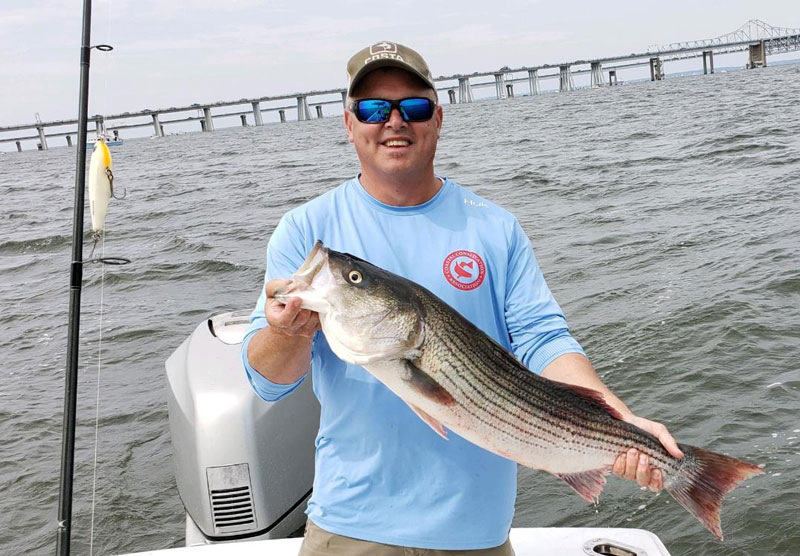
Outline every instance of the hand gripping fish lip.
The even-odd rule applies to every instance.
[[[318,239],[315,243],[312,250],[298,270],[294,273],[291,283],[277,289],[274,294],[275,298],[281,301],[285,301],[292,297],[295,297],[297,293],[307,290],[311,285],[314,278],[320,270],[327,262],[328,254],[328,250]]]

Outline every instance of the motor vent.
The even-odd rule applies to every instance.
[[[250,482],[249,468],[248,464],[238,464],[229,466],[206,468],[212,514],[216,534],[237,533],[257,529],[257,524]]]

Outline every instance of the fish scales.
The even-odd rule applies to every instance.
[[[654,436],[622,420],[618,412],[606,404],[599,392],[555,382],[532,373],[504,348],[425,288],[350,255],[329,250],[318,241],[290,284],[275,293],[277,299],[301,298],[303,307],[319,313],[323,332],[333,352],[344,361],[362,366],[397,395],[438,434],[447,438],[447,428],[481,447],[532,468],[547,471],[566,481],[585,501],[597,500],[604,486],[606,476],[617,456],[632,447],[647,455],[664,476],[664,488],[714,535],[722,539],[719,515],[723,497],[742,480],[764,471],[755,465],[693,446],[678,444],[686,456],[680,460],[672,457]]]
[[[464,319],[451,318],[446,314],[437,316],[435,307],[426,307],[426,317],[430,317],[434,325],[430,327],[432,338],[431,344],[450,347],[446,358],[437,353],[433,359],[440,364],[431,366],[446,378],[455,375],[462,379],[460,384],[448,381],[463,390],[470,387],[488,403],[497,403],[487,413],[495,415],[502,412],[508,415],[507,423],[528,438],[538,429],[554,431],[554,440],[570,440],[579,434],[583,440],[597,440],[597,447],[607,442],[622,449],[610,451],[616,454],[631,445],[625,434],[615,435],[613,429],[593,419],[581,419],[572,412],[565,411],[558,415],[548,409],[563,404],[563,390],[554,388],[543,388],[533,380],[533,375],[506,352],[487,338],[478,343],[468,341],[469,327],[473,326]],[[498,403],[496,399],[484,396],[477,384],[485,385],[497,398],[507,403]],[[442,341],[440,330],[447,330],[455,341],[448,343]],[[456,365],[442,365],[446,361],[451,361],[457,359],[466,371],[460,372]],[[594,411],[590,415],[602,417],[611,422],[611,417],[601,411]],[[655,444],[649,447],[655,458],[660,445],[654,438]],[[570,430],[563,429],[565,424],[573,425]],[[550,426],[551,430],[541,425],[540,421]],[[604,436],[591,435],[588,430]],[[524,395],[512,396],[513,391]],[[526,439],[519,436],[514,437],[519,440]],[[565,446],[567,450],[576,448]],[[475,365],[475,360],[482,364]]]

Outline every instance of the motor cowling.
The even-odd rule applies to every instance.
[[[242,340],[249,324],[249,312],[233,312],[214,316],[200,323],[194,331],[166,361],[170,429],[178,490],[187,514],[186,545],[191,545],[247,538],[283,538],[303,527],[307,500],[310,495],[314,477],[314,441],[319,425],[319,405],[312,391],[310,378],[289,396],[277,402],[266,402],[255,394],[242,367],[240,352]]]

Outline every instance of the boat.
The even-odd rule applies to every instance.
[[[216,315],[202,321],[165,362],[168,411],[178,491],[185,510],[185,547],[142,552],[137,555],[168,556],[245,556],[250,555],[285,556],[298,554],[305,520],[304,510],[311,493],[314,474],[314,442],[319,421],[320,407],[307,380],[292,395],[276,402],[265,402],[254,393],[241,366],[241,343],[249,325],[249,310]],[[641,529],[618,528],[513,528],[509,535],[517,556],[539,554],[641,556],[668,556],[669,552],[655,534]]]
[[[120,140],[110,140],[106,141],[106,145],[110,147],[117,146],[121,146],[125,143],[123,139],[118,139]],[[96,140],[95,141],[91,141],[87,142],[87,148],[93,148]]]
[[[124,144],[124,140],[120,138],[118,133],[115,129],[113,137],[109,137],[108,135],[99,135],[93,140],[87,140],[86,146],[90,149],[94,147],[95,142],[102,139],[109,147],[117,146],[121,146]]]

